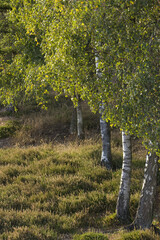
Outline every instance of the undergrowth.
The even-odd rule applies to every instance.
[[[2,149],[0,149],[0,239],[7,240],[60,240],[64,239],[85,240],[99,239],[100,240],[115,239],[119,240],[140,239],[149,239],[148,236],[153,236],[152,232],[138,232],[126,233],[122,231],[117,232],[122,226],[116,216],[115,212],[120,180],[122,160],[121,137],[117,130],[113,130],[112,135],[112,143],[113,171],[109,171],[100,166],[101,148],[101,144],[100,137],[91,138],[80,143],[72,140],[65,141],[66,131],[69,125],[70,113],[67,106],[62,107],[47,114],[43,112],[34,114],[23,120],[23,123],[16,133],[16,142],[18,146]],[[143,172],[145,157],[143,151],[134,152],[133,160],[130,209],[132,221],[134,219],[138,203],[143,177]],[[48,144],[37,145],[43,141],[48,135],[51,140],[56,136],[56,141],[52,141]],[[58,139],[62,139],[60,135],[63,131],[63,141],[57,144]],[[62,125],[61,132],[57,129]],[[29,144],[34,144],[34,146],[29,146]],[[87,121],[87,113],[85,116]]]
[[[89,140],[80,145],[74,144],[60,145],[42,145],[37,147],[0,149],[0,234],[1,239],[29,239],[28,236],[32,239],[62,239],[56,237],[65,234],[71,234],[78,233],[82,229],[91,228],[105,230],[121,226],[115,214],[116,202],[118,194],[119,185],[121,170],[118,168],[112,172],[108,171],[104,168],[100,167],[100,155],[101,147],[100,143]],[[140,185],[133,183],[131,190],[131,213],[133,217],[137,207],[139,197]],[[142,178],[143,168],[139,170],[135,169],[133,175],[136,182],[142,183]],[[120,156],[120,148],[114,148],[114,154]],[[101,238],[83,238],[86,239],[103,239]]]
[[[4,125],[0,126],[0,139],[1,139],[13,136],[14,133],[18,130],[19,130],[20,126],[19,122],[14,120],[15,121],[10,120],[8,121],[6,121],[6,123]]]

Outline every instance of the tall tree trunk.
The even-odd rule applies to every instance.
[[[84,133],[83,122],[82,111],[81,104],[81,100],[79,96],[78,97],[78,105],[76,109],[77,109],[77,129],[78,139],[84,139]]]
[[[102,102],[99,107],[100,117],[100,125],[102,141],[102,148],[101,161],[101,165],[106,167],[108,170],[112,169],[112,163],[111,146],[111,137],[110,126],[110,122],[105,122],[107,121],[103,119],[104,105]],[[99,70],[99,58],[98,53],[95,53],[95,58],[96,74],[98,79],[102,78],[102,73],[100,68]]]
[[[112,163],[111,146],[111,137],[110,124],[109,120],[107,123],[103,118],[102,116],[103,114],[103,105],[100,105],[100,126],[102,142],[102,146],[101,161],[101,166],[105,166],[107,169],[111,170],[112,168]]]
[[[77,116],[76,107],[75,109],[73,105],[73,107],[72,114],[70,126],[70,134],[75,134],[77,130]]]
[[[132,160],[131,141],[131,136],[123,131],[122,132],[122,141],[123,153],[123,157],[122,172],[121,177],[120,188],[118,197],[116,210],[117,212],[117,217],[123,222],[128,222],[130,219],[129,206],[130,196],[130,192],[131,174],[131,166]]]
[[[134,227],[138,229],[139,228],[145,229],[146,228],[150,228],[152,223],[153,213],[153,207],[155,196],[157,179],[158,167],[158,155],[157,157],[155,153],[148,153],[146,157],[146,161],[144,173],[144,177],[140,200],[139,205],[135,219],[133,224],[131,225]]]

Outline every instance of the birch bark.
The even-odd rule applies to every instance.
[[[139,205],[135,219],[133,225],[136,228],[143,228],[141,229],[149,228],[151,227],[153,215],[153,209],[155,196],[157,179],[158,167],[158,158],[155,153],[148,153],[146,157],[146,161],[144,173],[144,177],[140,200]]]
[[[79,96],[78,97],[78,105],[76,109],[77,109],[77,131],[78,139],[84,139],[84,133],[83,122],[82,111],[81,104],[81,100]]]
[[[123,131],[122,132],[122,141],[123,155],[123,159],[122,170],[120,186],[119,193],[117,201],[117,205],[116,209],[117,213],[117,217],[123,222],[126,221],[127,223],[130,219],[129,206],[130,196],[130,192],[131,174],[131,164],[132,160],[131,141],[131,136]]]
[[[103,118],[104,106],[103,102],[102,102],[99,107],[100,117],[100,126],[102,142],[102,146],[101,161],[101,165],[104,166],[109,170],[113,169],[112,168],[112,163],[111,146],[111,137],[110,126],[110,122],[108,121],[107,123]],[[102,77],[102,73],[100,69],[99,68],[99,59],[98,55],[95,54],[95,58],[96,72],[97,78],[101,79],[100,78]]]
[[[107,123],[103,118],[102,116],[103,110],[103,105],[100,105],[100,126],[102,142],[102,146],[101,161],[101,166],[105,166],[108,170],[112,169],[112,163],[111,146],[111,135],[110,128],[110,124],[109,120]]]

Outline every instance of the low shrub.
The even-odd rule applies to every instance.
[[[105,235],[101,233],[87,232],[89,233],[85,233],[81,235],[74,235],[73,240],[108,240],[108,237]]]
[[[5,138],[12,136],[19,127],[19,123],[16,121],[7,121],[5,125],[0,126],[0,139]]]
[[[135,230],[133,231],[128,233],[124,233],[120,239],[118,240],[155,240],[155,237],[153,235],[152,236],[150,232],[146,230],[147,231],[139,230]]]
[[[106,227],[104,228],[109,227],[113,227],[121,225],[120,224],[120,222],[117,217],[116,213],[112,213],[114,214],[111,214],[107,216],[106,215],[103,219],[103,227]]]

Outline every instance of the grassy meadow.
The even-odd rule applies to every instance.
[[[101,142],[98,124],[98,117],[90,113],[85,106],[83,107],[86,139],[80,143],[76,140],[76,136],[69,136],[68,131],[71,114],[71,106],[61,105],[47,113],[41,112],[30,113],[7,120],[4,123],[1,117],[0,138],[1,142],[6,136],[10,145],[2,145],[0,149],[0,239],[5,240],[71,240],[108,240],[117,240],[160,239],[151,230],[143,231],[134,231],[129,233],[123,229],[124,225],[121,224],[116,217],[115,210],[119,187],[122,161],[121,136],[118,130],[112,129],[112,139],[113,171],[109,171],[100,166],[101,146]],[[132,177],[130,210],[132,220],[134,218],[138,204],[143,177],[143,172],[145,160],[145,151],[138,140],[133,139],[133,158]],[[157,224],[159,219],[156,214],[155,220]]]

